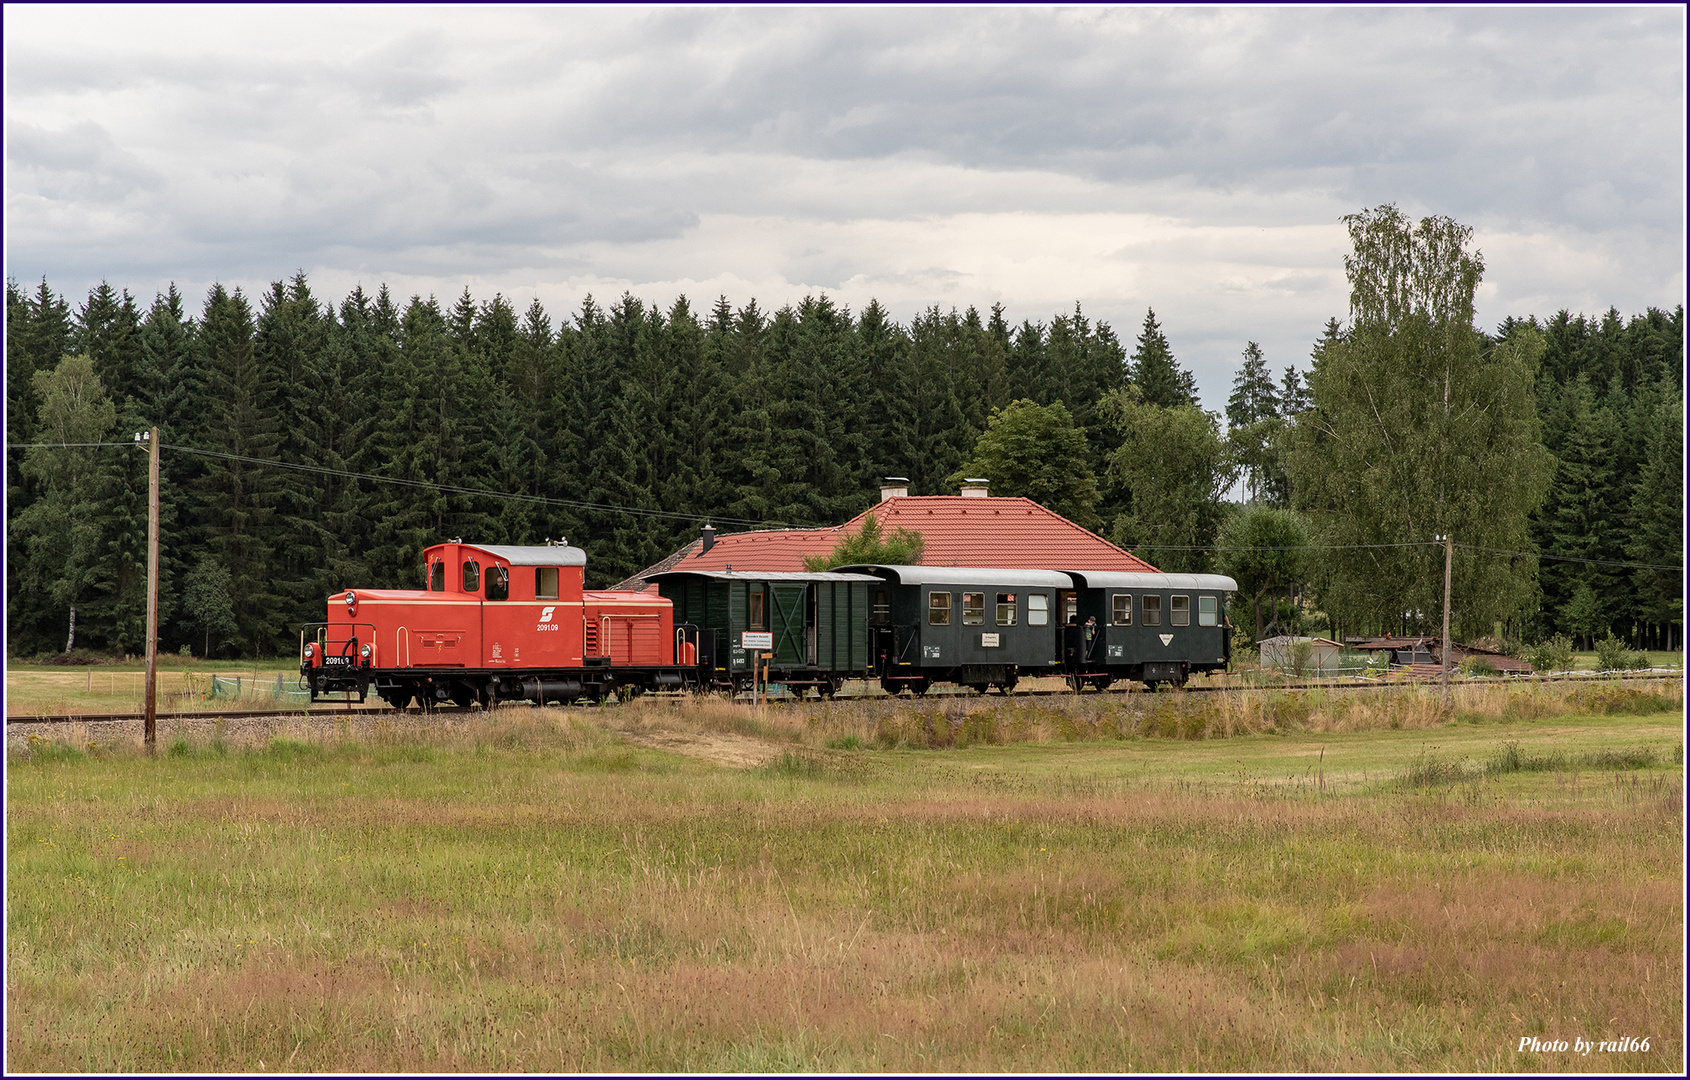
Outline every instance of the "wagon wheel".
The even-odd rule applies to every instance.
[[[922,697],[926,695],[930,686],[930,681],[926,678],[921,678],[912,680],[908,683],[909,688],[914,696],[918,697]]]
[[[990,688],[991,683],[971,683],[967,685],[969,689],[978,694],[984,696]]]
[[[1112,682],[1112,678],[1106,675],[1094,677],[1091,681],[1092,686],[1100,692],[1107,691]]]
[[[1084,677],[1075,674],[1067,679],[1068,684],[1075,694],[1079,694],[1087,681]]]

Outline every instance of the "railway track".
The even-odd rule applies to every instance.
[[[304,709],[212,710],[155,714],[158,720],[198,720],[205,721],[306,715],[316,717],[357,716],[404,716],[418,719],[460,717],[482,712],[479,707],[439,706],[427,711],[416,707],[398,711],[388,706],[348,703]],[[1178,691],[1153,690],[1137,685],[1114,687],[1100,693],[1115,695],[1170,693],[1202,694],[1229,691],[1381,690],[1437,686],[1436,681],[1383,679],[1374,681],[1344,682],[1333,680],[1313,680],[1273,685],[1189,685]],[[1655,671],[1581,676],[1560,675],[1462,680],[1460,685],[1529,684],[1623,680],[1636,681],[1683,679],[1683,672]],[[142,713],[109,713],[105,714],[62,714],[6,717],[6,727],[42,724],[88,723],[140,723],[145,719]],[[1076,694],[1072,687],[1022,687],[1011,692],[1010,697],[1050,697]],[[974,697],[971,692],[952,693],[930,692],[919,700],[930,701]],[[646,695],[657,699],[685,697],[686,692],[670,691]],[[770,704],[797,703],[800,699],[776,695],[767,699]],[[845,701],[881,698],[881,694],[842,697]],[[1101,692],[1086,689],[1086,697]]]

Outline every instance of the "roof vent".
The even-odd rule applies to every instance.
[[[896,497],[907,497],[909,480],[905,477],[884,477],[880,490],[881,502]]]
[[[965,478],[959,494],[963,497],[985,498],[989,496],[989,482],[987,478]]]

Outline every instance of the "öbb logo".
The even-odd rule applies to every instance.
[[[538,632],[551,631],[557,631],[559,628],[559,624],[551,622],[553,614],[556,610],[556,606],[547,606],[542,611],[540,620],[536,628]]]

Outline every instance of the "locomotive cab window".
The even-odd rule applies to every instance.
[[[765,598],[763,592],[759,589],[754,589],[748,593],[749,605],[749,611],[748,624],[751,629],[760,630],[765,628]]]
[[[996,624],[1002,626],[1012,626],[1016,624],[1017,618],[1017,603],[1016,594],[1010,593],[997,593]]]
[[[1170,625],[1177,626],[1188,626],[1190,621],[1190,597],[1185,595],[1170,596]]]
[[[1217,598],[1213,596],[1200,596],[1198,600],[1198,622],[1200,626],[1217,626],[1217,617],[1218,607]]]
[[[929,594],[929,625],[936,626],[950,626],[951,610],[951,594],[947,593],[934,592]]]
[[[1049,615],[1048,605],[1050,599],[1046,594],[1035,593],[1029,595],[1027,600],[1028,612],[1028,625],[1035,626],[1041,626],[1048,625]]]
[[[495,565],[490,567],[487,572],[487,580],[486,599],[492,601],[501,601],[507,599],[509,594],[509,570],[502,566]]]
[[[985,608],[984,593],[977,593],[964,592],[962,596],[962,624],[967,625],[983,625],[985,620]]]
[[[555,567],[541,567],[536,569],[536,584],[535,589],[536,599],[557,599],[559,594],[559,570]]]
[[[479,590],[480,584],[480,569],[479,564],[476,560],[470,559],[463,562],[463,588],[465,592],[475,592]]]
[[[1155,626],[1160,625],[1161,606],[1161,597],[1154,595],[1146,595],[1142,597],[1143,613],[1143,626]]]
[[[437,560],[430,565],[428,589],[432,591],[444,591],[446,582],[446,566],[444,560]]]
[[[1132,598],[1130,594],[1113,594],[1111,600],[1111,613],[1112,625],[1125,626],[1132,624]]]

